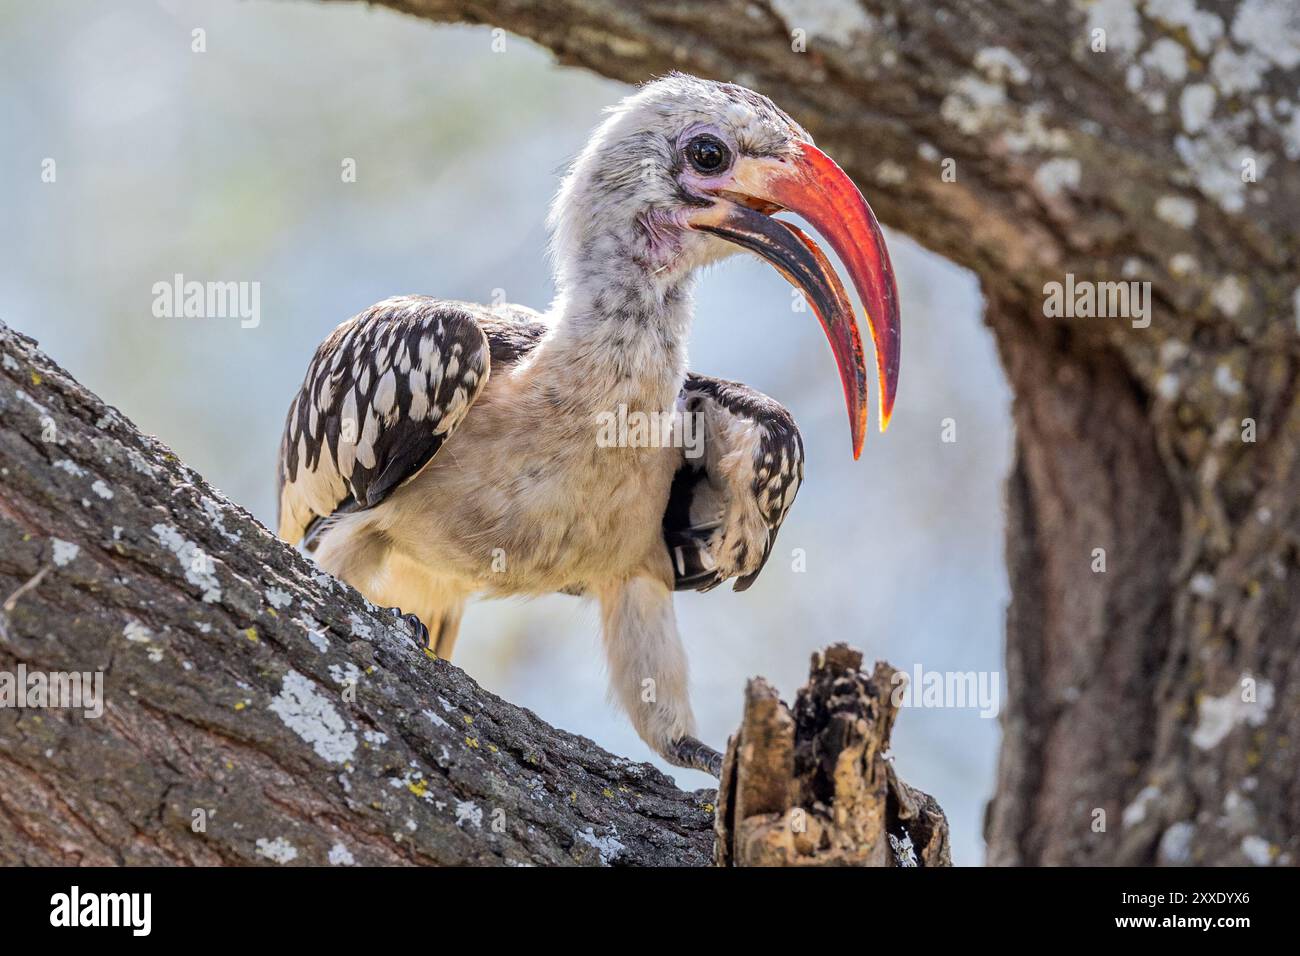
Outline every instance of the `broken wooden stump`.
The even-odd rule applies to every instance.
[[[766,680],[757,677],[748,683],[742,727],[729,740],[717,802],[715,862],[719,866],[826,865],[879,866],[950,866],[948,823],[934,799],[899,780],[888,755],[890,736],[898,708],[893,699],[898,671],[880,661],[869,676],[861,672],[862,654],[843,643],[813,655],[808,683],[798,693],[791,709]]]

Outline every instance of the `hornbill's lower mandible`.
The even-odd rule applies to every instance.
[[[672,764],[720,773],[720,755],[695,739],[684,654],[672,610],[673,589],[708,589],[732,577],[743,591],[761,570],[803,476],[803,443],[788,411],[747,386],[689,373],[686,355],[695,275],[701,267],[744,248],[764,257],[807,294],[829,338],[847,399],[855,458],[862,451],[867,413],[867,375],[852,306],[828,259],[803,231],[769,215],[786,209],[807,219],[838,253],[864,303],[875,347],[880,383],[880,428],[887,425],[896,390],[900,337],[896,288],[879,225],[856,187],[798,124],[765,97],[738,86],[673,75],[643,87],[612,110],[566,175],[550,215],[557,296],[545,315],[514,305],[488,307],[415,296],[387,299],[339,326],[319,347],[289,411],[280,453],[280,537],[314,549],[319,564],[379,604],[401,608],[438,656],[450,658],[466,598],[563,592],[593,596],[600,602],[612,690],[644,740]],[[703,430],[703,455],[688,458],[679,442],[642,441],[618,448],[598,439],[601,416],[636,412],[693,414]]]

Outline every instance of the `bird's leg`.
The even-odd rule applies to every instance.
[[[440,616],[436,634],[433,639],[433,648],[439,658],[450,661],[459,632],[465,602],[461,601],[445,606]]]
[[[390,555],[390,549],[382,536],[365,532],[349,533],[346,529],[335,528],[328,531],[317,548],[316,562],[329,573],[355,587],[370,600],[395,617],[404,620],[411,629],[411,637],[421,649],[428,651],[431,646],[430,631],[418,614],[404,612],[399,606],[384,607],[388,600],[394,600],[394,596],[381,594],[374,586],[376,580],[384,578],[383,572]]]
[[[417,621],[422,648],[428,653],[449,661],[457,638],[467,593],[451,582],[430,572],[428,566],[407,556],[395,548],[386,553],[381,573],[376,575],[377,595],[371,598],[386,604],[400,604],[404,611],[409,612],[408,620]]]
[[[721,768],[721,756],[694,738],[694,720],[688,696],[687,664],[672,609],[672,592],[661,576],[647,574],[611,586],[601,592],[603,638],[608,660],[612,695],[619,700],[641,738],[669,763],[718,775]]]

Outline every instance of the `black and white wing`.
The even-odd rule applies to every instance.
[[[420,296],[387,299],[340,325],[317,349],[302,385],[290,407],[279,454],[279,536],[293,544],[319,530],[330,516],[374,507],[428,464],[471,407],[488,380],[492,361],[479,307]]]
[[[664,537],[674,569],[676,590],[708,590],[730,578],[738,577],[733,590],[744,591],[752,584],[770,556],[779,528],[794,500],[803,477],[804,453],[801,437],[790,413],[773,399],[742,384],[691,374],[684,385],[678,404],[695,428],[694,441],[684,441],[683,460],[675,475],[663,523]],[[693,443],[700,454],[691,456]]]

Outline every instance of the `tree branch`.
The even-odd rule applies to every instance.
[[[321,572],[83,387],[21,335],[0,324],[0,595],[0,770],[0,864],[242,863],[707,865],[712,860],[714,791],[683,792],[655,768],[615,756],[485,691],[459,669],[419,651],[405,625],[368,604],[356,591]],[[48,707],[26,676],[76,672],[93,691],[95,671],[102,674],[102,697],[65,709]]]
[[[360,864],[589,863],[704,865],[711,859],[712,792],[683,793],[654,768],[619,758],[486,692],[456,667],[424,656],[402,625],[311,564],[73,380],[23,337],[0,324],[0,594],[12,595],[1,612],[0,672],[103,671],[105,705],[101,720],[66,710],[0,708],[0,862],[33,864],[242,863],[270,860],[314,864],[350,859]]]

